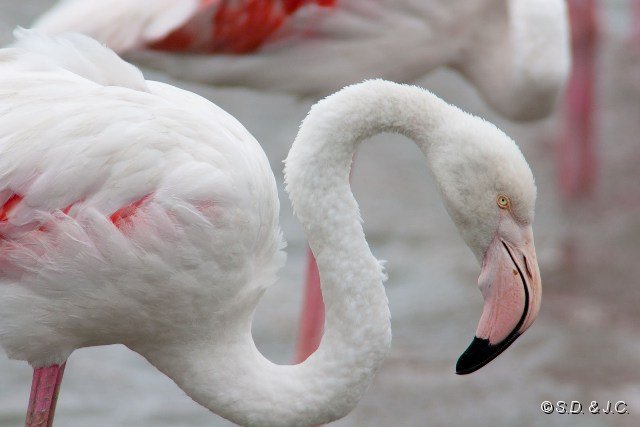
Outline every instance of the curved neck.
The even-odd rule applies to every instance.
[[[301,222],[318,264],[326,313],[325,330],[319,349],[304,362],[294,366],[278,366],[266,360],[255,347],[251,335],[251,313],[233,314],[244,319],[225,328],[226,337],[191,350],[190,354],[176,357],[188,358],[178,368],[152,362],[170,376],[195,400],[234,422],[244,425],[258,424],[262,426],[315,425],[332,421],[347,414],[360,400],[388,353],[391,341],[390,316],[383,282],[385,278],[382,267],[370,251],[364,236],[357,204],[351,192],[349,182],[350,165],[357,146],[364,139],[381,132],[399,132],[413,139],[426,154],[431,147],[430,141],[444,138],[447,134],[439,130],[445,114],[464,114],[423,89],[383,81],[369,81],[348,87],[315,105],[303,123],[286,162],[286,181],[295,212]]]

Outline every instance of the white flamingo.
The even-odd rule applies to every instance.
[[[120,53],[128,52],[133,59],[181,78],[220,85],[243,86],[287,92],[304,96],[319,96],[366,78],[379,77],[406,82],[412,81],[443,65],[456,69],[470,81],[489,104],[506,118],[532,120],[549,115],[567,77],[569,66],[569,34],[565,0],[478,0],[453,2],[449,0],[228,0],[159,0],[152,2],[117,0],[94,2],[83,0],[62,0],[33,25],[43,31],[53,34],[71,30],[91,35]],[[324,312],[316,263],[310,255],[307,273],[304,305],[295,361],[302,361],[317,348],[322,332]]]
[[[432,0],[158,0],[151,2],[124,0],[104,0],[97,2],[82,0],[62,0],[35,23],[34,27],[50,34],[72,31],[85,33],[101,41],[119,53],[144,50],[130,56],[142,63],[163,70],[178,78],[218,85],[242,86],[316,97],[330,93],[348,84],[377,77],[406,82],[414,81],[437,67],[447,65],[457,70],[470,81],[489,104],[505,117],[532,120],[549,114],[566,79],[569,61],[569,38],[565,0],[478,0],[468,1]]]
[[[284,261],[276,184],[267,159],[256,140],[230,115],[201,97],[165,84],[144,80],[140,72],[95,41],[80,35],[49,37],[22,30],[14,47],[0,50],[0,278],[0,344],[10,357],[30,362],[35,371],[27,425],[51,425],[55,398],[67,356],[80,347],[121,343],[138,352],[200,404],[237,424],[269,426],[313,425],[341,418],[356,405],[389,352],[391,336],[383,269],[368,248],[348,179],[351,160],[358,144],[373,134],[386,131],[401,132],[415,141],[424,154],[440,188],[444,202],[461,235],[482,264],[479,285],[485,300],[475,339],[456,364],[457,373],[471,373],[496,357],[532,324],[539,310],[541,287],[531,227],[536,191],[531,171],[515,143],[490,123],[456,109],[424,89],[378,80],[352,85],[316,104],[303,123],[286,161],[287,189],[319,266],[326,309],[325,332],[319,349],[301,365],[277,366],[260,355],[251,336],[252,316],[260,298]]]

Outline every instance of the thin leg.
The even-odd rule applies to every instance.
[[[640,50],[640,1],[636,0],[631,0],[633,11],[632,35],[633,41],[636,47],[636,49]]]
[[[47,367],[34,369],[29,405],[26,417],[25,427],[52,427],[57,399],[66,363],[59,365],[54,365]]]
[[[559,152],[559,179],[562,192],[569,199],[574,199],[588,195],[592,192],[596,177],[597,164],[593,120],[593,113],[595,97],[595,76],[598,27],[596,4],[595,0],[572,0],[568,2],[569,7],[572,38],[572,47],[573,65],[565,97],[565,126]]]
[[[320,285],[320,281],[318,269],[312,253],[308,249],[308,262],[306,274],[306,281],[301,323],[298,337],[295,360],[296,364],[302,362],[318,348],[323,333],[324,317],[324,307]]]

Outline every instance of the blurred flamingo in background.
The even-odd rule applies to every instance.
[[[453,2],[446,0],[414,1],[410,0],[159,0],[152,2],[117,0],[90,2],[83,0],[64,0],[34,22],[34,27],[48,34],[75,31],[90,35],[120,53],[138,51],[133,57],[144,64],[155,67],[181,79],[213,84],[249,87],[315,97],[327,94],[356,81],[380,77],[408,83],[443,65],[456,69],[471,82],[490,105],[505,117],[528,120],[546,116],[553,107],[559,90],[563,86],[568,66],[568,33],[564,0],[481,0]]]
[[[73,30],[86,33],[142,64],[165,71],[178,78],[216,85],[241,86],[315,97],[332,92],[345,85],[368,78],[380,77],[405,82],[414,81],[439,66],[448,66],[460,72],[495,110],[505,117],[518,120],[536,120],[549,114],[565,81],[569,65],[569,40],[564,0],[479,0],[460,2],[445,0],[415,1],[409,0],[160,0],[153,2],[114,0],[91,2],[83,0],[67,0],[61,2],[38,20],[35,27],[50,34]],[[295,357],[296,363],[305,360],[319,345],[324,323],[324,310],[317,267],[310,250],[302,314]]]

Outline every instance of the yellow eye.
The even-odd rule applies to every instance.
[[[500,208],[505,209],[509,208],[510,206],[510,201],[508,197],[503,195],[499,195],[497,198],[497,203]]]

